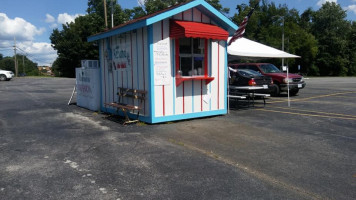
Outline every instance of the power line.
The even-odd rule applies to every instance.
[[[49,62],[46,60],[35,57],[35,55],[32,55],[19,47],[16,48],[18,49],[24,53],[25,53],[26,57],[31,58],[32,61],[40,62],[45,63]]]

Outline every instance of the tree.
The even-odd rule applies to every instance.
[[[312,17],[314,14],[314,10],[313,12],[312,8],[309,8],[303,12],[300,17],[299,23],[300,27],[309,32],[310,32],[311,28]]]
[[[116,26],[126,22],[130,19],[128,14],[126,10],[126,13],[117,2],[116,0],[107,0],[106,9],[107,7],[107,16],[109,27],[111,26],[111,12],[113,9],[114,17],[114,26]],[[98,23],[103,25],[102,26],[104,29],[105,27],[104,9],[103,0],[88,0],[88,7],[87,12],[90,16],[90,14],[95,14],[99,17],[97,18],[100,22]]]
[[[277,5],[273,2],[270,2],[263,0],[261,4],[257,6],[253,14],[250,18],[246,30],[245,37],[278,49],[282,49],[282,34],[284,31],[285,39],[285,51],[290,53],[299,55],[303,59],[290,59],[286,61],[290,67],[291,71],[297,72],[297,65],[302,65],[301,72],[304,73],[309,73],[316,74],[317,72],[314,61],[317,51],[317,42],[314,36],[302,27],[299,25],[301,18],[297,10],[293,9],[288,9],[287,5]],[[238,14],[235,14],[232,19],[236,24],[240,24],[249,11],[260,1],[256,0],[250,0],[248,5],[245,4],[237,5]],[[267,59],[260,62],[272,62],[278,66],[281,64],[281,59]]]
[[[20,54],[17,54],[17,60],[19,61],[18,64],[19,64],[18,67],[20,73],[26,72],[26,75],[30,75],[35,76],[33,75],[38,75],[37,63],[35,63],[28,59],[27,57]],[[14,72],[15,71],[14,62],[14,57],[2,57],[4,58],[0,59],[0,69],[2,69],[12,71]],[[22,59],[24,59],[25,67],[23,64]]]
[[[347,75],[351,76],[355,76],[356,74],[356,46],[354,45],[354,41],[356,41],[356,22],[353,22],[351,26],[351,30],[348,36],[348,54],[350,63],[347,68],[348,68],[348,70]]]
[[[0,62],[0,69],[12,71],[14,72],[15,71],[14,62],[14,58],[12,57],[4,57]]]
[[[144,3],[145,10],[146,14],[150,14],[167,8],[171,6],[178,5],[176,4],[187,2],[190,0],[149,0],[145,0]],[[228,13],[230,9],[228,8],[223,8],[221,4],[220,5],[220,0],[204,0],[207,2],[215,8],[220,11],[224,13]]]
[[[318,41],[319,47],[319,51],[317,56],[316,63],[320,71],[320,75],[329,76],[346,76],[348,71],[347,67],[349,63],[347,55],[347,48],[348,44],[347,37],[350,31],[350,23],[346,19],[346,11],[343,10],[340,5],[333,2],[326,2],[320,9],[313,14],[312,19],[312,32]]]
[[[62,26],[63,30],[54,29],[50,37],[53,49],[57,50],[58,56],[56,64],[53,69],[55,71],[60,71],[61,76],[70,77],[75,77],[75,68],[80,66],[80,60],[87,59],[98,59],[98,50],[96,44],[87,42],[87,37],[92,35],[103,30],[100,17],[96,13],[90,14],[76,18],[75,21],[69,24],[68,23]]]
[[[221,4],[220,5],[220,0],[206,0],[206,2],[207,2],[216,9],[222,12],[223,13],[228,14],[230,10],[230,8],[223,8]]]
[[[3,58],[3,56],[0,52],[0,62]]]
[[[38,71],[38,67],[37,69],[38,64],[31,61],[28,57],[24,55],[18,54],[17,57],[18,62],[18,66],[19,74],[23,74],[29,76],[37,76],[39,74]]]
[[[74,22],[65,24],[62,26],[62,30],[54,29],[50,37],[51,42],[54,49],[57,50],[58,57],[52,66],[55,75],[70,77],[75,77],[75,68],[80,66],[80,60],[87,59],[98,59],[98,49],[95,42],[91,43],[87,43],[87,37],[103,31],[105,30],[104,17],[104,9],[102,0],[88,0],[88,4],[87,15],[76,18]],[[122,10],[121,6],[115,2],[117,1],[107,0],[107,5],[109,24],[111,19],[110,12],[112,7],[114,11],[114,25],[119,25],[125,23],[131,19],[135,19],[142,16],[161,10],[179,3],[185,2],[188,0],[146,0],[144,4],[144,9],[141,7],[136,7],[132,9],[128,9]],[[208,2],[213,4],[213,6],[223,11],[228,9],[223,9],[218,0],[207,0]]]
[[[141,7],[135,7],[132,9],[125,9],[124,11],[129,18],[130,20],[139,18],[145,16],[146,14],[145,10]]]

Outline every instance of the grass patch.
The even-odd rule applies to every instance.
[[[173,139],[169,139],[168,141],[173,144],[180,145],[181,146],[185,146],[185,144],[183,142],[177,141]]]
[[[148,125],[144,122],[141,121],[137,122],[137,126],[144,126]]]

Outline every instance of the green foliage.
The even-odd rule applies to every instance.
[[[216,9],[222,12],[223,13],[224,13],[228,14],[230,10],[230,8],[223,8],[221,4],[220,5],[220,0],[206,0],[206,2],[207,2]]]
[[[54,72],[56,76],[75,77],[75,68],[80,66],[80,61],[84,59],[98,59],[98,49],[96,43],[91,43],[87,42],[87,38],[90,36],[105,30],[104,9],[102,0],[89,0],[88,3],[87,15],[76,18],[74,22],[65,24],[62,26],[62,30],[54,29],[50,37],[51,42],[54,49],[57,50],[58,57],[52,66]],[[109,0],[107,2],[107,11],[108,25],[111,26],[111,8],[113,8],[114,16],[114,26],[127,22],[130,18],[129,12],[121,10],[123,9],[114,0],[113,3]]]
[[[101,17],[94,13],[90,14],[76,18],[74,23],[63,25],[63,30],[54,29],[50,37],[53,48],[57,50],[58,57],[52,67],[56,75],[60,75],[66,77],[75,77],[75,68],[80,66],[80,60],[87,59],[98,59],[98,49],[96,43],[88,43],[86,38],[98,32],[103,31],[104,27],[101,23]]]
[[[124,11],[129,18],[129,19],[133,20],[131,19],[136,19],[142,17],[146,15],[146,13],[142,7],[135,7],[132,9],[125,9]]]
[[[186,0],[177,0],[179,1],[171,0],[162,1],[160,0],[146,0],[144,4],[145,10],[147,14],[151,14],[156,12],[167,8],[171,6],[175,5],[179,3],[186,2]]]
[[[299,24],[302,20],[297,10],[293,9],[289,10],[286,5],[277,5],[273,2],[270,3],[263,0],[261,5],[258,6],[249,20],[245,35],[246,37],[278,49],[282,49],[282,34],[284,33],[285,38],[284,43],[284,50],[290,53],[299,55],[303,59],[290,59],[286,60],[292,72],[298,72],[297,66],[301,64],[301,73],[319,73],[315,69],[315,65],[314,61],[318,50],[317,42],[314,36],[306,30]],[[236,24],[240,24],[251,9],[255,6],[258,1],[254,0],[251,0],[249,5],[243,4],[236,6],[239,14],[235,14],[232,19]],[[274,59],[273,61],[277,66],[281,64],[281,60]],[[266,60],[262,60],[259,62],[272,62],[268,59]],[[304,17],[303,20],[307,20]]]
[[[282,49],[282,36],[283,32],[285,36],[284,45],[284,50],[293,54],[300,55],[302,59],[290,59],[286,60],[292,72],[297,72],[297,66],[301,64],[301,73],[312,75],[328,75],[337,76],[356,75],[356,45],[353,45],[356,38],[356,25],[346,20],[346,13],[338,4],[327,2],[318,11],[314,11],[310,8],[306,10],[301,14],[296,10],[287,8],[287,5],[276,5],[273,1],[263,0],[258,5],[254,13],[250,19],[246,30],[245,37],[279,49]],[[80,60],[85,59],[98,59],[98,49],[96,43],[87,43],[87,37],[105,30],[103,0],[88,0],[88,4],[87,15],[77,18],[74,23],[63,25],[63,30],[55,29],[50,37],[53,47],[58,51],[58,57],[52,66],[54,73],[58,76],[75,77],[75,67],[80,67]],[[124,10],[115,1],[107,0],[107,15],[109,27],[111,23],[111,10],[113,10],[115,26],[125,23],[129,21],[167,8],[190,0],[145,0],[142,6]],[[233,15],[232,19],[238,26],[247,14],[260,0],[249,0],[248,4],[241,4],[236,7],[238,14]],[[222,13],[228,13],[230,8],[225,8],[220,4],[220,0],[205,0]],[[281,60],[274,59],[273,61],[277,66],[281,64]],[[11,58],[6,65],[10,66]]]
[[[30,75],[38,75],[37,63],[35,63],[28,59],[27,57],[20,54],[17,54],[18,68],[18,73],[19,75],[23,74]],[[15,73],[15,66],[14,57],[2,57],[2,59],[0,59],[0,69],[7,70],[11,71]]]
[[[158,0],[145,0],[144,6],[145,8],[145,12],[148,14],[150,14],[167,8],[178,4],[190,1],[191,0],[164,0],[166,1]],[[224,13],[229,13],[230,8],[223,8],[221,4],[220,5],[220,0],[206,0],[208,3],[218,10]]]
[[[356,41],[356,26],[354,22],[351,29],[351,23],[346,20],[346,12],[341,8],[339,4],[327,2],[318,11],[314,11],[310,8],[306,10],[300,15],[296,9],[290,9],[285,5],[277,5],[273,2],[266,0],[262,0],[262,4],[258,6],[250,19],[246,30],[245,37],[279,49],[282,47],[282,37],[283,31],[285,36],[285,51],[301,56],[301,59],[288,59],[287,62],[289,64],[291,71],[297,72],[297,66],[301,64],[301,73],[312,75],[337,76],[356,75],[356,48],[353,41]],[[257,1],[255,0],[250,0],[249,5],[243,4],[237,6],[238,14],[235,14],[232,19],[236,24],[240,24],[249,11],[253,8]],[[274,60],[276,65],[279,65],[281,61]]]
[[[102,0],[88,0],[88,4],[87,15],[78,17],[73,23],[63,25],[62,30],[54,29],[50,37],[53,48],[58,52],[58,57],[51,67],[56,76],[75,77],[75,68],[80,66],[80,60],[87,59],[98,59],[98,48],[96,43],[88,43],[86,39],[90,36],[105,30],[104,15],[104,8]],[[183,2],[187,2],[189,0],[168,0],[164,1],[160,0],[146,0],[144,4],[144,8],[140,7],[136,7],[132,9],[128,9],[122,10],[121,6],[116,3],[116,1],[107,0],[107,15],[109,27],[111,23],[111,8],[113,9],[115,26],[125,23],[130,20],[138,18]],[[218,0],[206,0],[218,9],[224,12],[228,12],[228,9],[222,7]]]
[[[350,24],[346,19],[346,11],[343,10],[339,4],[327,2],[317,11],[313,13],[312,20],[311,29],[313,34],[318,41],[319,47],[319,52],[316,59],[316,63],[319,68],[320,75],[333,76],[343,76],[347,75],[348,56],[347,51],[348,43],[347,36],[351,30],[350,28]]]
[[[24,74],[26,74],[28,76],[35,76],[39,75],[37,65],[38,67],[38,64],[33,62],[25,56],[21,55],[17,55],[18,65],[18,71],[19,75]]]
[[[348,50],[347,54],[349,55],[349,62],[350,62],[347,67],[347,75],[352,76],[356,76],[356,46],[354,43],[355,40],[356,42],[356,22],[353,22],[351,26],[351,28],[350,33],[349,33],[347,38],[348,42]]]
[[[0,64],[0,69],[7,70],[15,72],[14,62],[14,58],[12,57],[3,57],[5,58],[1,59]]]

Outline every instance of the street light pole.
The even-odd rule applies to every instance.
[[[284,31],[285,27],[284,29],[285,23],[285,21],[284,16],[280,16],[282,17],[282,51],[284,51],[284,35],[285,29]],[[284,58],[282,58],[282,68],[284,65]]]
[[[115,27],[114,26],[114,0],[111,0],[110,4],[111,2],[111,28]]]

